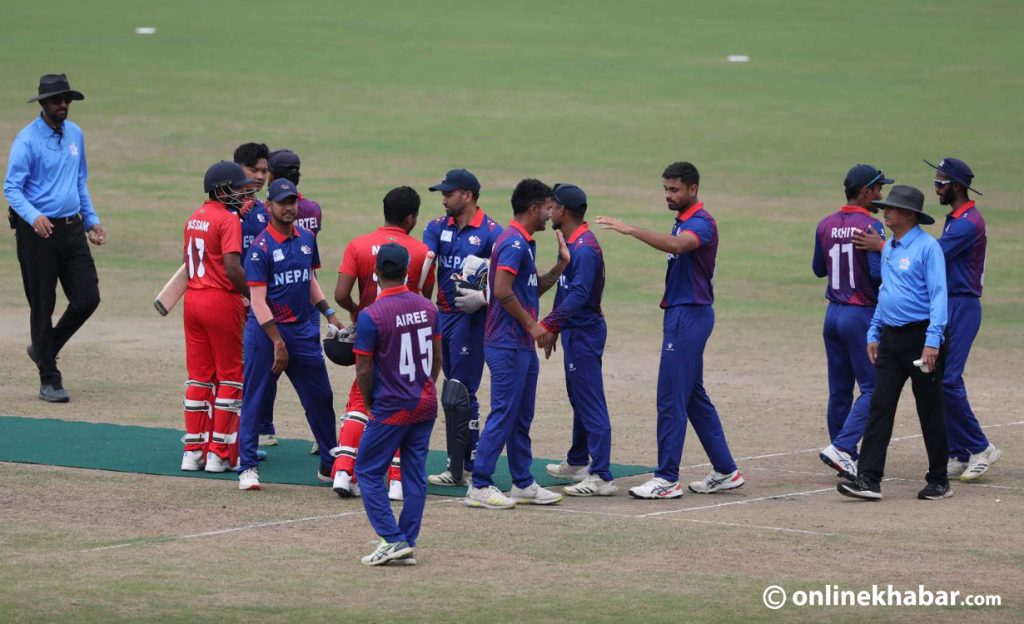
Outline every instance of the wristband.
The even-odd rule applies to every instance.
[[[329,318],[331,316],[335,314],[335,310],[331,307],[327,307],[322,313],[322,314],[325,318]]]

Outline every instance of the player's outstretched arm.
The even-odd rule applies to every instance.
[[[660,251],[675,255],[687,253],[698,248],[700,242],[695,235],[675,236],[671,234],[656,232],[633,226],[628,225],[616,218],[604,216],[598,216],[595,221],[605,229],[610,230],[633,237]]]
[[[356,321],[356,311],[358,306],[352,297],[352,292],[355,282],[355,277],[344,273],[339,273],[334,295],[335,300],[340,307],[349,312],[352,322]]]
[[[559,230],[555,232],[559,247],[559,258],[555,265],[544,275],[538,278],[538,296],[542,295],[553,286],[568,265],[571,258],[568,248],[563,235]]]

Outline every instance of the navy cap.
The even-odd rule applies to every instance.
[[[556,183],[553,188],[555,199],[557,203],[574,212],[583,214],[587,207],[587,199],[586,195],[582,189],[576,185],[565,183]]]
[[[893,179],[886,178],[882,171],[871,165],[865,164],[857,164],[848,171],[844,183],[844,187],[848,189],[869,186],[879,183],[886,185],[894,183]]]
[[[271,170],[289,168],[300,168],[300,160],[298,155],[294,151],[284,148],[271,152],[268,159],[268,166]]]
[[[409,253],[404,247],[396,243],[387,243],[380,247],[376,257],[376,268],[378,272],[383,273],[393,274],[399,271],[406,271],[409,261]]]
[[[289,180],[284,178],[274,180],[269,187],[269,199],[276,202],[280,202],[286,199],[298,197],[298,192],[294,183]]]
[[[480,184],[475,175],[465,169],[454,169],[447,172],[442,180],[436,185],[429,187],[430,192],[437,191],[446,192],[458,189],[473,191],[478,194],[480,190]]]
[[[973,180],[974,175],[971,169],[964,161],[954,158],[947,157],[942,159],[937,166],[926,160],[924,162],[938,171],[944,174],[948,179],[961,184],[973,192],[979,195],[983,195],[982,193],[972,188],[970,185]]]

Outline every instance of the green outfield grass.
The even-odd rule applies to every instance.
[[[843,203],[842,176],[855,162],[875,163],[892,178],[925,189],[928,211],[943,220],[924,158],[961,157],[973,167],[989,232],[983,327],[976,346],[1017,362],[1023,347],[1024,269],[1019,261],[1024,225],[1019,181],[1024,165],[1024,48],[1019,1],[748,1],[400,2],[78,1],[55,0],[43,3],[9,2],[0,21],[0,163],[6,171],[7,145],[39,109],[26,103],[42,73],[64,72],[87,99],[72,106],[71,116],[86,132],[93,199],[112,242],[97,253],[106,316],[150,319],[152,297],[180,261],[182,221],[202,200],[201,180],[206,167],[248,140],[293,148],[303,157],[302,190],[324,206],[325,227],[319,240],[328,288],[346,242],[381,222],[381,197],[392,187],[408,183],[423,195],[422,223],[443,209],[427,188],[451,167],[470,167],[483,182],[481,205],[501,223],[512,215],[507,197],[520,177],[577,183],[590,195],[589,215],[610,214],[659,231],[672,227],[661,193],[660,171],[673,160],[691,160],[702,172],[701,196],[718,222],[721,238],[716,283],[719,353],[780,348],[779,368],[825,372],[819,350],[823,284],[809,271],[815,223]],[[599,621],[629,617],[646,588],[648,621],[706,621],[771,621],[759,598],[762,577],[737,565],[735,574],[686,568],[693,585],[680,606],[675,586],[647,572],[605,588],[606,604],[566,598],[556,578],[526,597],[491,579],[486,588],[501,592],[495,617],[477,611],[473,596],[459,595],[449,613],[436,593],[467,590],[424,573],[412,585],[414,611],[399,608],[395,621],[430,619]],[[142,568],[167,587],[120,575],[116,563],[140,564],[141,554],[126,555],[92,579],[89,565],[77,560],[70,588],[82,610],[64,600],[57,611],[84,621],[190,619],[209,615],[178,590],[177,582],[214,601],[220,594],[189,586],[187,560],[168,550]],[[608,265],[605,305],[612,339],[659,336],[664,255],[617,235],[599,232]],[[0,513],[1,564],[0,610],[15,613],[15,621],[48,619],[45,603],[58,587],[53,529],[33,529]],[[317,608],[341,604],[319,571],[314,583],[300,573],[259,595],[242,576],[222,589],[253,598],[224,600],[223,620],[317,618]],[[0,236],[0,310],[26,317],[12,235]],[[635,557],[640,545],[618,536],[597,567],[614,576],[616,557]],[[551,232],[540,234],[541,267],[555,259]],[[797,344],[820,358],[811,362],[787,360],[786,347]],[[355,620],[374,620],[378,604],[352,605]],[[316,546],[305,542],[297,553],[311,568],[319,555]],[[293,597],[309,581],[317,592],[309,607]],[[154,36],[132,34],[139,25],[158,28]],[[750,63],[728,63],[729,54],[750,55]],[[805,610],[791,621],[815,621],[818,616]],[[263,553],[254,545],[242,554],[258,561]],[[830,620],[854,621],[858,614],[844,611]],[[22,345],[1,357],[24,358]],[[90,596],[93,581],[109,598]],[[868,621],[897,615],[871,611]]]

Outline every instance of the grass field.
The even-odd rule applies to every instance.
[[[482,180],[481,206],[502,223],[511,216],[507,196],[522,176],[577,183],[589,192],[591,214],[610,214],[658,230],[672,225],[661,195],[660,171],[672,160],[692,160],[702,171],[701,197],[717,219],[722,240],[715,283],[717,324],[706,357],[706,382],[749,484],[731,494],[648,505],[621,496],[503,514],[473,513],[456,500],[430,499],[415,570],[364,570],[356,560],[373,546],[359,502],[342,502],[324,489],[282,485],[249,497],[222,483],[0,463],[0,609],[6,621],[323,621],[824,621],[1017,622],[1024,618],[1024,439],[1021,434],[1024,272],[1018,259],[1024,228],[1017,178],[1024,165],[1022,10],[1017,2],[666,2],[464,3],[58,2],[7,5],[0,23],[0,140],[6,145],[38,110],[26,103],[42,73],[64,72],[87,97],[70,111],[87,136],[92,195],[111,242],[96,252],[104,303],[61,358],[72,404],[52,407],[35,400],[37,378],[25,355],[27,312],[10,233],[0,243],[0,413],[158,426],[178,425],[184,364],[179,312],[157,319],[149,302],[180,259],[181,222],[202,201],[201,178],[206,167],[250,139],[292,148],[303,156],[303,191],[326,208],[320,247],[325,267],[338,264],[346,241],[381,222],[380,200],[391,187],[409,183],[424,196],[423,220],[441,212],[439,198],[425,189],[451,167],[467,166]],[[912,499],[924,471],[924,455],[908,394],[898,420],[883,504],[863,506],[840,498],[814,450],[826,445],[822,283],[809,272],[816,220],[842,204],[842,177],[852,164],[865,161],[926,192],[929,213],[942,215],[923,158],[961,157],[973,166],[989,231],[983,324],[966,372],[973,406],[1004,458],[980,484],[954,485],[955,498],[932,505]],[[654,387],[660,331],[663,255],[607,232],[600,235],[608,264],[606,382],[614,426],[613,461],[654,464]],[[764,608],[760,593],[769,585],[811,590],[830,582],[859,590],[877,583],[1002,595],[1001,608]],[[533,439],[537,457],[564,453],[570,425],[559,360],[544,362]],[[276,416],[284,436],[309,437],[293,392],[284,390]],[[692,435],[684,455],[684,480],[703,477],[706,458]],[[335,405],[341,409],[352,371],[334,369]],[[541,258],[554,259],[553,237],[542,235]],[[152,37],[132,34],[139,25],[158,28]],[[729,54],[749,54],[747,64],[727,63]]]

